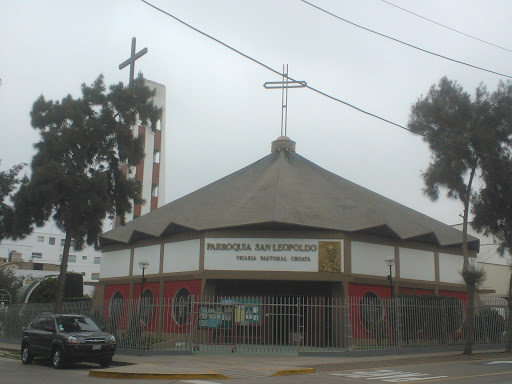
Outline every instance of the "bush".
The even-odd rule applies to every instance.
[[[57,278],[47,278],[41,282],[28,299],[30,303],[47,303],[54,302],[55,300],[57,288]],[[71,298],[78,298],[83,296],[83,279],[82,275],[78,273],[68,272],[66,275],[66,281],[64,295],[64,299]]]
[[[402,295],[394,299],[396,303],[400,303],[394,309],[400,312],[394,315],[400,320],[401,331],[404,341],[407,342],[417,339],[432,340],[437,340],[443,344],[447,343],[449,338],[455,336],[456,332],[460,330],[464,321],[464,308],[460,300],[452,297],[434,296],[425,295],[421,296]],[[392,315],[389,321],[390,325],[394,326],[395,321]]]
[[[475,317],[475,341],[487,343],[490,342],[498,342],[503,341],[506,328],[506,323],[505,319],[497,310],[490,308],[481,308]]]

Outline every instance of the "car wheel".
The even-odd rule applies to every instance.
[[[109,360],[107,360],[100,362],[100,366],[104,368],[108,368],[111,365],[112,361],[110,358]]]
[[[56,369],[60,369],[64,367],[64,362],[63,358],[64,358],[61,348],[57,348],[53,351],[52,358],[52,363],[54,368]]]
[[[22,350],[21,359],[23,364],[31,364],[34,358],[32,354],[30,354],[28,345],[24,345],[22,348]]]

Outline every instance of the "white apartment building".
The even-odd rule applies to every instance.
[[[486,273],[486,279],[480,288],[487,290],[495,290],[495,297],[503,297],[508,295],[511,271],[510,266],[512,262],[512,255],[506,252],[502,257],[498,251],[499,245],[494,241],[492,237],[477,233],[469,223],[468,228],[468,234],[472,236],[480,239],[480,250],[477,259],[477,265],[482,268]],[[462,224],[455,225],[452,226],[462,231]]]
[[[0,243],[0,258],[4,258],[9,259],[10,252],[21,254],[23,261],[33,262],[33,270],[17,270],[17,275],[29,275],[35,278],[50,275],[58,275],[58,272],[51,271],[43,271],[43,264],[50,264],[59,265],[62,258],[65,235],[54,230],[49,230],[45,227],[42,231],[35,231],[24,239],[16,241],[5,239]],[[71,245],[68,263],[68,272],[82,273],[84,283],[84,294],[92,295],[94,287],[88,283],[99,281],[101,260],[101,252],[97,251],[92,247],[88,246],[81,250],[74,250]]]

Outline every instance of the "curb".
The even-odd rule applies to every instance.
[[[105,370],[89,370],[89,376],[92,377],[104,378],[121,379],[138,379],[142,380],[153,379],[180,380],[193,380],[216,379],[230,379],[230,377],[215,372],[207,373],[159,373],[137,372],[108,371]]]
[[[295,369],[286,369],[280,370],[271,375],[270,377],[283,376],[294,375],[298,375],[315,373],[315,369],[313,368],[297,368]]]
[[[5,358],[15,360],[21,360],[21,357],[22,356],[7,352],[1,352],[0,350],[0,358]]]

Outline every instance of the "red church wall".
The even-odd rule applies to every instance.
[[[106,305],[108,306],[110,302],[110,300],[113,294],[118,291],[120,292],[123,298],[123,300],[127,300],[129,297],[129,284],[121,284],[117,285],[106,285],[105,288],[104,300]]]
[[[156,282],[157,283],[145,283],[143,288],[145,293],[148,289],[152,293],[153,297],[153,302],[155,305],[152,309],[152,313],[148,319],[150,320],[146,322],[147,329],[153,331],[157,331],[158,329],[159,300],[160,294],[160,283]],[[141,292],[141,284],[134,284],[134,299],[133,301],[134,305],[138,305]]]
[[[194,299],[195,301],[199,301],[201,296],[201,280],[188,280],[186,281],[180,281],[166,282],[164,285],[164,331],[180,333],[189,331],[188,324],[179,324],[176,322],[173,310],[173,300],[176,294],[181,288],[185,288]],[[123,306],[122,310],[116,312],[119,318],[117,324],[120,329],[126,329],[128,321],[128,313],[134,311],[134,306],[138,306],[141,292],[141,283],[135,283],[133,293],[133,300],[129,301],[129,284],[105,285],[105,301],[104,315],[108,320],[110,316],[110,309],[112,296],[117,292],[121,293],[123,300]],[[158,331],[159,306],[155,305],[153,311],[145,325],[149,331]],[[159,304],[160,292],[160,282],[144,283],[144,293],[147,290],[151,291],[153,298],[155,304]]]
[[[363,297],[366,293],[370,292],[374,293],[381,298],[386,298],[390,297],[390,286],[385,286],[362,284],[349,284],[348,297]],[[399,288],[400,294],[419,295],[434,295],[434,291],[428,289],[406,288]],[[454,297],[458,299],[463,301],[467,300],[467,292],[449,291],[440,291],[439,294],[441,296]]]
[[[363,284],[349,284],[348,291],[348,295],[350,299],[350,316],[352,327],[352,337],[355,339],[364,339],[373,337],[371,331],[364,326],[360,317],[361,315],[361,298],[368,293],[372,293],[376,295],[380,298],[390,298],[390,287],[388,286],[371,285]],[[433,290],[426,289],[400,288],[400,294],[419,295],[432,295],[434,294]],[[445,291],[440,291],[438,295],[457,298],[466,304],[467,300],[467,292]],[[390,332],[390,329],[386,326],[383,332]],[[383,337],[390,337],[386,333]],[[382,311],[385,310],[383,306]]]
[[[190,330],[188,324],[180,324],[176,321],[173,305],[173,300],[177,292],[182,288],[186,289],[196,302],[200,300],[201,294],[201,280],[187,280],[185,281],[180,281],[166,282],[164,286],[165,309],[164,318],[164,331],[177,333],[182,332],[187,332]],[[180,308],[185,309],[185,306]]]
[[[360,308],[361,298],[368,293],[372,293],[376,295],[380,298],[390,297],[390,286],[384,286],[361,284],[349,284],[348,290],[350,321],[352,325],[352,337],[355,339],[363,339],[372,338],[371,332],[363,324],[360,317]]]
[[[407,288],[399,288],[400,294],[414,295],[418,296],[425,295],[434,295],[434,291],[432,290],[427,289]]]
[[[368,285],[366,284],[349,284],[348,295],[350,297],[362,297],[367,293],[372,292],[381,298],[390,297],[391,291],[389,286]]]
[[[106,319],[110,319],[111,315],[111,301],[113,295],[117,292],[121,294],[123,302],[123,306],[121,310],[119,308],[114,310],[114,314],[112,315],[118,317],[117,326],[121,329],[126,329],[127,324],[127,320],[129,292],[129,284],[120,284],[118,285],[106,285],[105,288],[104,300],[105,304],[104,309],[104,315]]]
[[[445,296],[454,297],[462,301],[467,301],[468,296],[467,292],[448,291],[440,291],[439,294],[441,296]]]

